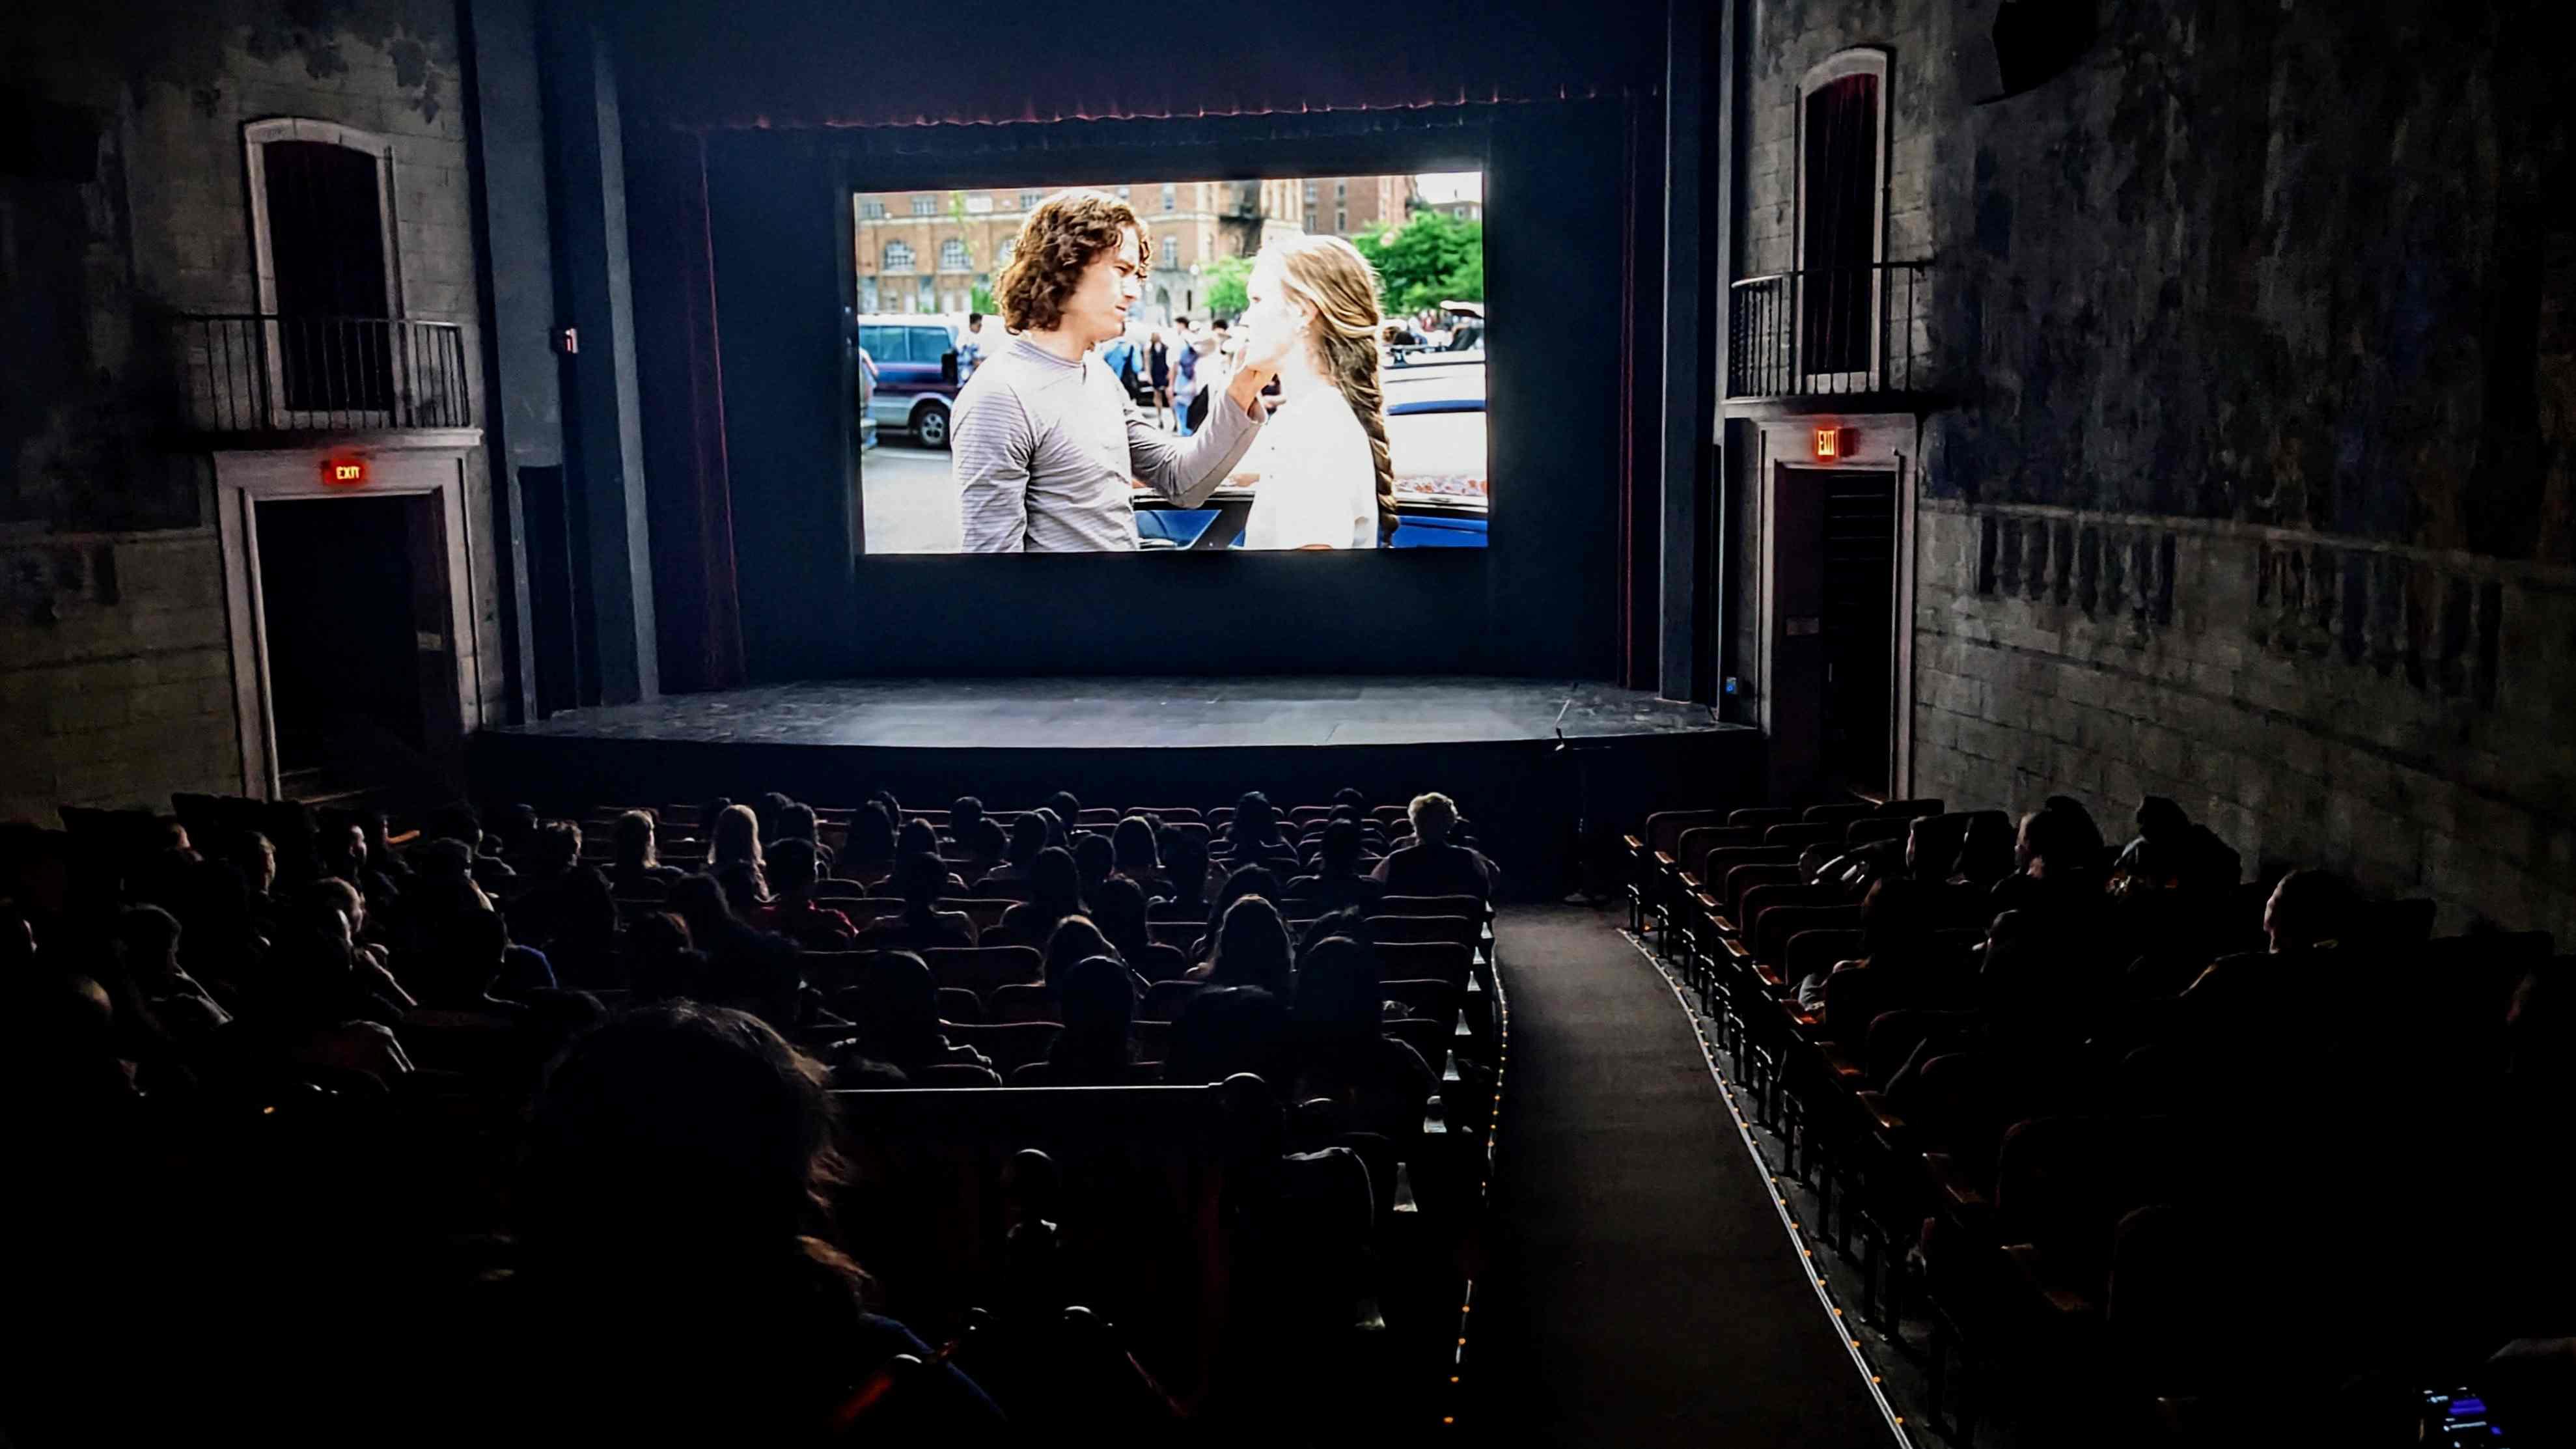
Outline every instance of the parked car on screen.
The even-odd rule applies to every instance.
[[[860,348],[874,361],[877,382],[869,413],[882,429],[907,432],[926,447],[945,448],[949,442],[949,427],[958,388],[956,349],[961,324],[943,316],[923,314],[863,314],[858,320]]]
[[[1398,525],[1388,547],[1485,547],[1489,501],[1488,441],[1485,424],[1485,370],[1480,352],[1470,361],[1461,353],[1452,361],[1418,360],[1415,365],[1383,374]]]

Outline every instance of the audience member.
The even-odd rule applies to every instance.
[[[1488,900],[1494,891],[1494,873],[1489,861],[1471,847],[1451,843],[1449,838],[1458,818],[1454,803],[1446,795],[1434,792],[1415,797],[1407,809],[1413,832],[1413,843],[1395,850],[1380,862],[1372,876],[1391,894],[1410,896],[1471,896]]]
[[[1324,830],[1315,873],[1292,880],[1285,889],[1289,898],[1312,903],[1327,912],[1352,907],[1374,907],[1388,891],[1382,882],[1359,872],[1363,841],[1361,826],[1346,818],[1329,824]]]
[[[1038,854],[1030,871],[1028,899],[1007,910],[999,923],[1002,933],[1010,939],[1033,943],[1044,942],[1060,920],[1085,911],[1080,873],[1071,851],[1051,845]]]
[[[1136,1083],[1132,1023],[1135,1000],[1130,971],[1115,957],[1093,956],[1076,963],[1055,980],[1055,993],[1063,1027],[1044,1060],[1020,1066],[1010,1078],[1012,1086],[1121,1086]]]
[[[777,841],[767,852],[767,874],[776,895],[756,918],[764,928],[780,933],[809,951],[840,951],[850,949],[857,932],[844,912],[816,902],[813,892],[823,873],[817,847],[812,841],[791,836]]]
[[[614,859],[607,875],[613,892],[620,895],[646,896],[663,894],[686,873],[660,861],[655,816],[644,810],[627,810],[618,817],[613,835]]]
[[[1260,895],[1243,895],[1226,908],[1210,960],[1189,975],[1217,986],[1254,986],[1283,999],[1289,995],[1293,974],[1293,954],[1285,921],[1272,901]]]
[[[909,951],[891,951],[873,958],[859,977],[858,1043],[860,1052],[869,1059],[890,1065],[909,1074],[931,1066],[956,1065],[990,1068],[990,1061],[970,1046],[951,1045],[942,1029],[934,980],[921,956]]]
[[[855,943],[857,950],[912,950],[969,947],[978,943],[978,933],[971,917],[962,912],[940,910],[937,904],[949,876],[943,863],[934,855],[915,854],[897,863],[892,884],[904,903],[900,914],[879,918],[860,932]]]
[[[865,1311],[866,1281],[852,1261],[811,1231],[827,1218],[825,1195],[838,1174],[826,1073],[758,1020],[737,1012],[677,1002],[631,1012],[587,1035],[550,1071],[533,1113],[518,1205],[522,1256],[495,1324],[513,1335],[469,1356],[475,1372],[512,1372],[492,1406],[536,1442],[820,1442],[840,1412],[877,1403],[899,1356],[924,1365],[859,1422],[868,1438],[891,1442],[982,1442],[998,1433],[999,1415],[978,1388],[901,1326]]]

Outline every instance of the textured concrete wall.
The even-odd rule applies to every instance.
[[[429,0],[220,0],[209,4],[143,3],[113,13],[57,4],[0,8],[0,87],[21,98],[35,124],[0,176],[0,344],[10,382],[0,395],[0,709],[11,747],[0,760],[0,817],[50,820],[55,804],[164,804],[171,789],[241,789],[209,461],[173,436],[184,419],[173,313],[254,311],[257,299],[241,130],[245,121],[290,116],[336,122],[392,138],[402,295],[408,316],[465,322],[469,359],[480,356],[454,6]],[[487,699],[504,695],[490,540],[479,536],[473,569]],[[488,518],[488,488],[476,459],[468,508]]]
[[[1777,95],[1824,52],[1874,42],[1896,50],[1896,158],[1921,147],[1924,219],[1936,265],[1929,352],[1942,402],[1925,420],[1916,557],[1913,789],[1965,805],[2027,808],[2051,792],[2083,799],[2116,830],[2143,791],[2175,796],[2263,865],[2338,864],[2378,890],[2435,897],[2451,928],[2482,918],[2575,934],[2576,657],[2576,169],[2540,4],[2104,4],[2102,38],[2072,70],[2014,99],[1972,107],[1980,8],[1891,0],[1875,5],[1760,3],[1754,71]],[[1782,265],[1787,223],[1766,223],[1795,170],[1755,91],[1752,175],[1789,173],[1748,198],[1751,265]],[[1930,53],[1921,106],[1909,106],[1906,35]]]

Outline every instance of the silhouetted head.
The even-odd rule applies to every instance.
[[[627,810],[618,817],[614,831],[615,862],[622,869],[641,869],[658,865],[657,831],[653,816],[644,810]]]
[[[1050,846],[1039,853],[1032,865],[1029,877],[1032,903],[1039,907],[1041,912],[1059,917],[1078,913],[1083,909],[1082,882],[1073,854],[1062,847]]]
[[[1120,957],[1117,948],[1089,917],[1075,913],[1058,921],[1047,937],[1044,959],[1045,980],[1051,987],[1059,984],[1063,973],[1079,962],[1095,956]]]
[[[2340,940],[2349,929],[2359,905],[2358,894],[2346,878],[2325,870],[2295,870],[2282,877],[2267,901],[2263,925],[2272,951],[2288,951]]]
[[[1273,902],[1260,895],[1247,895],[1238,899],[1226,909],[1212,955],[1208,980],[1215,984],[1257,986],[1285,997],[1293,978],[1293,955],[1286,924]]]
[[[1333,1032],[1377,1034],[1381,1026],[1383,1011],[1382,982],[1374,954],[1348,938],[1333,935],[1316,942],[1307,951],[1295,977],[1293,1017],[1302,1026]]]
[[[747,805],[734,805],[726,808],[716,819],[712,839],[711,863],[719,867],[739,862],[747,863],[758,869],[764,860],[759,823],[753,810]]]
[[[944,862],[935,853],[915,852],[897,859],[893,873],[893,884],[896,892],[914,911],[927,910],[945,892],[949,873]]]
[[[1428,845],[1445,842],[1459,820],[1454,802],[1444,794],[1431,792],[1415,797],[1408,805],[1408,816],[1417,842]]]
[[[1338,820],[1327,826],[1320,839],[1319,861],[1326,874],[1350,874],[1355,872],[1363,850],[1364,837],[1360,826],[1349,820]]]
[[[1048,827],[1045,819],[1038,812],[1025,812],[1016,819],[1010,831],[1008,858],[1011,864],[1025,870],[1032,868],[1036,857],[1048,846]]]
[[[1066,969],[1057,982],[1060,1018],[1067,1034],[1106,1035],[1124,1039],[1129,1033],[1134,1005],[1133,977],[1124,963],[1114,957],[1102,955],[1084,958]]]
[[[778,841],[768,851],[765,879],[771,888],[783,896],[803,896],[811,891],[821,874],[820,856],[815,844],[810,840],[791,836]]]
[[[682,1257],[692,1268],[797,1253],[838,1167],[831,1153],[833,1113],[825,1070],[750,1014],[686,1001],[631,1009],[576,1040],[548,1071],[531,1110],[520,1202],[522,1233],[532,1251],[556,1266],[588,1261],[603,1273],[627,1275]]]
[[[1120,820],[1112,833],[1114,869],[1125,875],[1160,874],[1161,864],[1153,826],[1142,816],[1130,815]]]

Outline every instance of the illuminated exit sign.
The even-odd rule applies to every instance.
[[[1835,461],[1850,458],[1856,449],[1856,431],[1847,427],[1816,427],[1813,432],[1813,455],[1817,461]]]
[[[356,457],[327,458],[323,463],[321,471],[323,482],[335,486],[362,486],[368,479],[368,467],[365,459]]]

